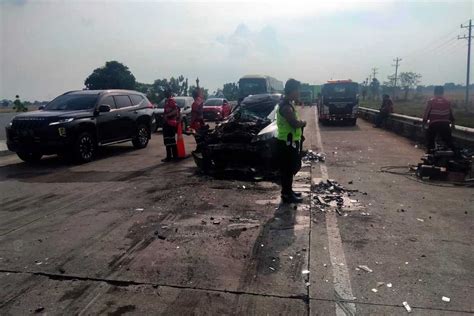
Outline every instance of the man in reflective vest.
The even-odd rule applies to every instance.
[[[299,119],[298,114],[295,108],[294,103],[299,101],[300,89],[300,82],[294,79],[289,79],[285,85],[285,95],[279,106],[277,113],[277,149],[278,155],[277,159],[279,164],[281,179],[281,197],[283,203],[302,203],[301,194],[295,193],[292,188],[293,180],[293,176],[297,173],[301,166],[301,160],[299,151],[302,138],[302,128],[306,126],[306,122]]]
[[[178,123],[180,123],[179,112],[179,108],[176,103],[174,99],[170,90],[166,90],[165,95],[166,99],[164,107],[164,119],[163,134],[164,144],[166,148],[166,158],[161,161],[167,162],[178,158],[177,152],[176,135]]]
[[[434,97],[428,101],[423,118],[423,125],[424,127],[428,121],[428,128],[426,133],[427,141],[427,148],[429,152],[435,148],[435,141],[437,136],[440,136],[445,144],[451,149],[456,152],[456,149],[452,140],[451,128],[454,129],[454,118],[450,102],[443,97],[444,91],[444,86],[436,86],[434,92]]]

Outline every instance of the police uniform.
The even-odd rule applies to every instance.
[[[280,104],[277,113],[277,145],[279,165],[281,177],[282,195],[287,197],[293,194],[292,186],[293,180],[293,176],[301,169],[300,144],[302,137],[302,128],[300,127],[294,128],[280,112],[282,107],[289,106],[295,114],[295,115],[298,120],[298,114],[293,104],[292,104],[287,100],[283,100]]]

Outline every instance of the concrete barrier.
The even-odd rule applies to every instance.
[[[392,113],[386,121],[384,128],[418,142],[425,143],[425,131],[422,127],[422,120],[421,118]],[[470,128],[462,126],[456,125],[452,134],[455,144],[462,147],[469,147],[474,148],[474,128]],[[359,107],[359,117],[374,123],[375,116],[380,112],[377,110],[364,107]]]

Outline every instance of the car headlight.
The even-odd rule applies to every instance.
[[[10,121],[8,125],[10,128],[13,124],[13,121]]]
[[[60,119],[60,120],[49,123],[49,126],[57,125],[59,124],[68,123],[74,120],[74,118],[67,118],[63,119]]]

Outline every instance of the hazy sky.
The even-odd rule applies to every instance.
[[[377,77],[383,82],[394,70],[393,59],[398,56],[403,58],[399,71],[413,71],[421,73],[423,85],[450,82],[465,83],[467,41],[455,39],[467,31],[459,27],[474,15],[474,0],[430,1],[309,1],[231,2],[227,1],[211,2],[180,1],[170,2],[142,1],[74,1],[0,0],[0,60],[0,99],[7,98],[12,99],[16,93],[24,99],[48,100],[65,91],[83,88],[85,79],[92,71],[109,60],[116,60],[126,64],[139,82],[151,83],[154,79],[182,75],[193,81],[199,75],[201,84],[213,91],[226,82],[236,82],[242,75],[250,73],[268,74],[283,81],[291,77],[310,83],[321,83],[332,78],[351,78],[359,82],[364,80],[375,66],[379,69]]]

